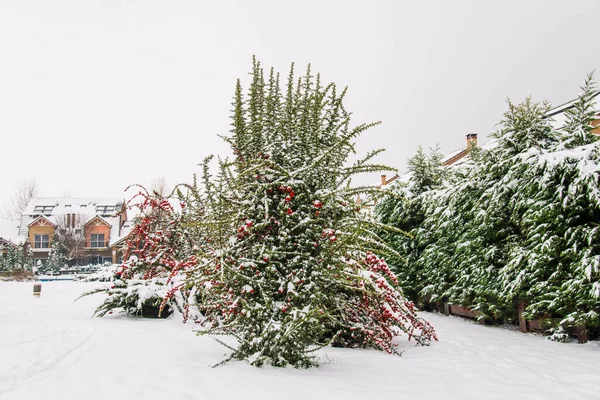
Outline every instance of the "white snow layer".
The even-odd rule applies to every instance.
[[[207,337],[196,337],[192,332],[194,324],[182,324],[177,317],[161,320],[146,320],[115,314],[100,318],[91,318],[91,314],[104,295],[89,296],[73,302],[81,293],[101,285],[97,283],[44,282],[40,298],[32,296],[32,283],[0,283],[0,398],[4,400],[43,399],[77,400],[164,399],[383,399],[552,399],[598,398],[600,391],[600,344],[596,341],[584,345],[551,342],[540,336],[502,328],[481,326],[458,318],[425,313],[425,317],[436,327],[440,340],[427,347],[416,347],[404,338],[399,340],[402,358],[373,350],[326,348],[317,353],[322,363],[322,367],[305,370],[289,368],[253,367],[244,362],[234,362],[212,369],[211,365],[223,360],[226,349]]]

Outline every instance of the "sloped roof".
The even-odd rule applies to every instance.
[[[18,234],[24,239],[27,234],[27,228],[30,223],[41,215],[56,225],[58,225],[60,218],[70,214],[79,215],[85,223],[99,215],[111,228],[111,238],[120,236],[119,217],[115,214],[123,209],[124,202],[124,198],[108,197],[91,197],[87,198],[55,197],[36,197],[31,199],[23,213]]]
[[[468,146],[465,146],[445,155],[442,160],[442,164],[451,167],[462,165],[470,161]],[[553,108],[544,117],[553,119],[552,125],[557,128],[564,124],[566,117],[564,112],[574,107],[578,98]],[[378,182],[372,186],[378,186],[385,190],[393,182],[404,183],[408,183],[411,176],[411,172],[407,172],[401,175],[396,175],[392,178],[386,181],[385,186]],[[492,139],[478,147],[489,151],[498,145],[498,139]],[[593,93],[592,99],[594,99],[595,111],[600,112],[600,90]],[[368,201],[368,195],[357,197],[357,201],[362,202]]]
[[[546,114],[545,118],[552,118],[552,124],[555,128],[559,128],[565,124],[566,120],[566,116],[565,112],[570,109],[574,107],[578,99],[575,99],[552,109]],[[595,111],[600,111],[600,91],[596,91],[592,96],[594,100]]]
[[[575,99],[563,104],[553,108],[545,115],[546,118],[553,117],[559,114],[561,114],[570,109],[573,108],[578,100],[576,97]],[[596,110],[600,112],[600,104],[599,100],[600,90],[593,93],[591,97],[594,101]]]
[[[552,118],[552,124],[555,128],[559,128],[565,123],[566,119],[565,112],[574,107],[578,99],[577,98],[553,108],[543,117],[548,118]],[[454,159],[460,156],[461,158],[451,165],[458,165],[462,164],[468,160],[467,147],[465,146],[448,154],[443,158],[442,163],[445,164]],[[594,99],[595,111],[600,111],[600,91],[595,91],[590,98]],[[479,147],[484,149],[489,150],[497,146],[497,139],[494,139],[487,142]]]
[[[444,165],[452,164],[451,161],[458,158],[464,157],[468,153],[468,149],[467,147],[463,147],[448,154],[444,156],[441,162]]]
[[[113,238],[108,246],[112,247],[125,241],[126,239],[130,234],[134,225],[134,221],[126,221],[121,229],[121,235],[117,237],[118,236],[111,236],[111,238]]]
[[[120,211],[124,203],[124,198],[69,198],[47,197],[36,197],[31,199],[23,213],[27,215],[35,215],[40,214],[43,207],[46,207],[50,210],[43,215],[64,215],[68,214],[91,215],[97,215],[97,209],[100,207],[107,207],[108,211],[112,207],[115,211],[109,214],[113,214],[117,211]]]

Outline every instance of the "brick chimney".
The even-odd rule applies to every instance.
[[[386,175],[381,175],[381,185],[382,187],[386,185],[387,181]]]
[[[477,145],[477,138],[478,134],[476,133],[471,133],[466,135],[467,143],[467,151],[470,151],[473,146],[476,145]]]

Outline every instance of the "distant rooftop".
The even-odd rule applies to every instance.
[[[84,215],[97,215],[110,216],[121,210],[124,203],[124,198],[70,198],[48,197],[37,197],[31,199],[24,211],[24,215],[32,216],[43,215],[47,216],[73,214]]]

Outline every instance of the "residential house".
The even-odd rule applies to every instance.
[[[445,156],[442,162],[446,166],[448,166],[456,164],[467,157],[473,145],[477,145],[477,134],[472,133],[467,135],[467,145]],[[578,100],[576,99],[553,108],[546,113],[545,118],[552,118],[552,125],[556,128],[563,126],[566,120],[566,111],[573,108]],[[591,98],[595,100],[595,117],[589,122],[594,128],[592,131],[593,134],[600,135],[600,91],[597,91],[592,94]],[[496,143],[495,139],[483,144],[483,148],[493,148]]]
[[[468,156],[472,148],[477,145],[478,133],[470,133],[466,135],[466,145],[446,155],[442,160],[443,166],[451,166],[468,160]],[[575,106],[577,99],[576,99],[551,109],[545,116],[547,118],[552,118],[554,126],[558,128],[563,125],[566,119],[565,112]],[[592,99],[595,99],[595,117],[590,123],[594,128],[591,132],[600,136],[600,91],[596,91],[592,96]],[[390,178],[385,175],[381,175],[381,179],[376,185],[383,189],[387,188],[392,182],[408,182],[411,173],[407,173],[402,175],[397,174]],[[357,197],[357,204],[362,204],[363,207],[371,208],[377,202],[370,201],[366,198]],[[496,146],[497,140],[492,140],[481,146],[485,149],[490,149]]]
[[[74,261],[79,264],[97,264],[107,262],[117,263],[121,261],[124,240],[131,228],[131,221],[127,221],[127,211],[124,200],[119,198],[61,198],[37,197],[31,199],[24,211],[19,228],[19,233],[31,247],[35,259],[44,262],[48,257],[54,233],[58,232],[64,235],[68,233],[71,239],[67,245]]]
[[[556,127],[562,126],[565,122],[566,116],[565,112],[570,109],[574,107],[578,99],[576,99],[556,107],[550,110],[546,115],[547,118],[552,118]],[[591,95],[593,100],[594,98],[595,105],[594,109],[595,117],[590,123],[594,128],[591,132],[600,136],[600,90]]]

